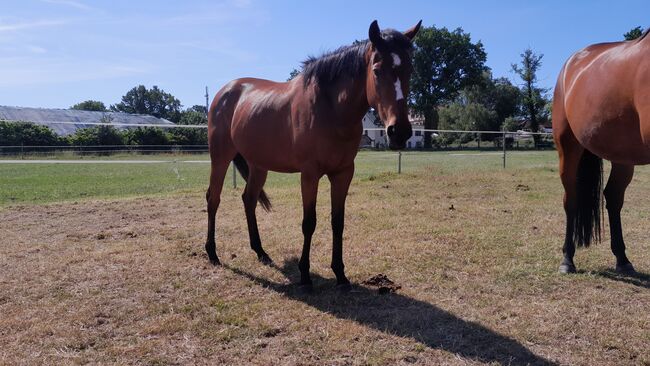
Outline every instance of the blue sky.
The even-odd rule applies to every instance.
[[[405,30],[422,18],[425,26],[461,27],[472,35],[472,40],[482,40],[488,55],[488,65],[496,76],[505,76],[515,80],[509,66],[527,46],[545,55],[539,81],[543,86],[551,87],[564,61],[571,53],[591,43],[619,40],[632,26],[650,26],[647,0],[619,1],[413,1],[276,1],[242,0],[205,1],[97,0],[1,0],[0,5],[0,105],[66,108],[80,101],[91,99],[114,105],[131,88],[139,84],[156,85],[178,97],[185,106],[204,103],[204,86],[209,86],[211,96],[224,84],[234,78],[250,76],[284,81],[292,68],[297,67],[304,58],[367,37],[368,25],[376,18],[381,26]]]

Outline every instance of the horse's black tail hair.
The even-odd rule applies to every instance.
[[[603,180],[603,163],[601,158],[587,150],[584,151],[578,166],[576,187],[577,189],[577,208],[573,224],[574,234],[574,240],[578,246],[583,246],[587,247],[593,242],[599,242],[601,238],[601,210],[603,202],[602,194]]]
[[[235,166],[243,178],[247,181],[249,174],[249,169],[248,164],[241,154],[238,153],[233,160]],[[265,211],[269,212],[272,207],[271,203],[267,195],[263,189],[259,196],[258,200],[261,205]]]

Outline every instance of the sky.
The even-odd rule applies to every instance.
[[[107,105],[118,103],[127,90],[141,84],[149,87],[156,85],[180,99],[185,107],[205,103],[205,86],[209,88],[210,99],[228,81],[241,77],[256,77],[281,81],[307,57],[367,38],[369,24],[376,19],[381,28],[408,29],[422,19],[424,26],[455,28],[460,27],[471,35],[473,41],[481,41],[487,53],[487,63],[495,77],[507,77],[517,83],[510,64],[518,61],[523,50],[529,47],[544,56],[539,78],[541,86],[552,88],[563,63],[574,52],[589,44],[622,39],[624,33],[637,26],[650,27],[648,0],[612,1],[462,1],[417,1],[391,0],[357,1],[187,0],[183,1],[143,0],[0,0],[0,105],[53,108],[66,108],[88,99],[103,101]]]

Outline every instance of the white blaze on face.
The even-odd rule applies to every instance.
[[[396,93],[396,100],[398,101],[404,98],[401,86],[401,82],[400,81],[398,77],[394,85]],[[391,54],[393,61],[393,68],[396,68],[401,65],[401,60],[399,56],[395,53],[391,53]]]
[[[395,53],[391,53],[393,60],[393,68],[395,68],[401,65],[401,61],[400,57],[396,54]]]
[[[394,84],[396,95],[396,101],[398,101],[404,98],[401,86],[401,83],[399,78],[398,77],[396,81]]]

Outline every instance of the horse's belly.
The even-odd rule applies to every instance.
[[[237,125],[232,132],[232,139],[236,149],[250,164],[266,170],[289,173],[298,171],[294,157],[295,156],[293,143],[292,132],[289,127],[289,124],[281,121],[281,118],[275,119],[270,117],[265,120],[248,121]]]
[[[273,141],[273,138],[263,139],[258,139],[254,137],[250,137],[239,143],[235,142],[235,146],[237,150],[247,161],[251,165],[267,170],[286,173],[291,173],[299,171],[299,167],[295,163],[293,147],[288,143],[280,141]]]
[[[572,127],[576,136],[579,141],[586,149],[599,156],[614,163],[633,165],[639,165],[650,164],[650,144],[647,143],[648,140],[642,136],[638,122],[633,120],[617,120],[600,123],[593,123],[589,124],[584,127]]]

